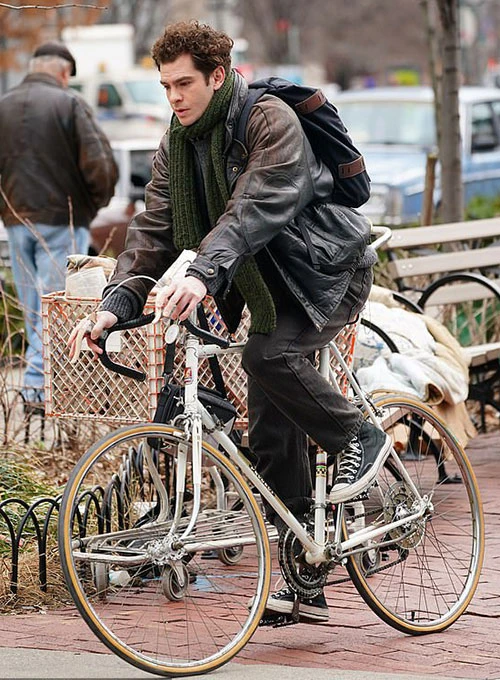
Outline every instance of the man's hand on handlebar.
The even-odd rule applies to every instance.
[[[155,320],[162,316],[180,321],[185,321],[196,307],[205,297],[207,293],[206,286],[196,277],[189,276],[173,282],[159,291],[156,298],[156,311]],[[102,355],[103,351],[96,342],[105,330],[114,326],[118,321],[117,316],[109,311],[100,311],[80,321],[71,333],[68,342],[70,360],[74,363],[79,356],[83,339],[86,338],[88,347],[96,357]]]
[[[76,361],[80,353],[83,338],[86,338],[88,347],[91,349],[95,356],[102,354],[102,350],[95,342],[101,335],[104,330],[110,328],[116,324],[118,320],[116,315],[108,311],[101,311],[96,313],[94,323],[88,317],[79,322],[72,332],[68,340],[69,354],[70,361]]]
[[[207,289],[203,282],[197,278],[192,276],[187,276],[179,280],[174,281],[159,291],[156,298],[156,318],[160,314],[165,317],[180,321],[186,320],[199,303],[204,299],[207,294]]]

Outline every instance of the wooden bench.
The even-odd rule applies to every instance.
[[[391,239],[383,246],[389,257],[388,270],[391,278],[409,306],[418,311],[422,311],[442,321],[460,343],[470,362],[470,380],[469,399],[480,403],[480,428],[486,430],[485,405],[491,405],[500,415],[500,218],[410,228],[393,229]]]

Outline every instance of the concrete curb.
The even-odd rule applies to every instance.
[[[23,648],[0,648],[0,659],[1,677],[10,680],[16,679],[93,680],[131,680],[137,678],[151,678],[160,677],[138,670],[112,654],[77,653],[39,650]],[[303,680],[411,680],[437,680],[437,675],[416,676],[412,674],[393,674],[359,671],[353,671],[269,665],[249,665],[230,663],[205,677],[215,680],[287,680],[294,677]],[[203,677],[204,676],[184,676],[185,680]],[[440,675],[438,680],[453,680]]]

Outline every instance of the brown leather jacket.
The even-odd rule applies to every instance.
[[[242,301],[237,299],[231,282],[239,262],[264,250],[274,265],[276,271],[319,329],[332,315],[342,298],[356,269],[361,266],[370,266],[376,258],[373,253],[367,257],[366,248],[369,237],[369,222],[360,234],[347,223],[337,228],[340,207],[329,202],[334,182],[330,171],[316,159],[295,115],[285,103],[270,95],[264,96],[253,106],[247,127],[246,148],[234,141],[233,132],[239,113],[247,95],[247,84],[238,76],[226,125],[228,145],[226,169],[231,195],[226,211],[200,245],[197,258],[187,272],[202,279],[216,299],[230,331],[238,325]],[[130,223],[126,250],[120,255],[112,286],[136,274],[147,274],[157,280],[178,255],[173,240],[169,182],[168,131],[154,157],[152,179],[146,188],[146,210]],[[139,278],[126,283],[128,302],[121,307],[110,298],[103,306],[123,320],[138,315],[152,284]],[[139,305],[133,303],[134,298],[140,301]]]
[[[77,93],[63,88],[54,77],[47,74],[35,73],[29,75],[17,86],[0,98],[0,171],[2,187],[18,218],[0,198],[0,213],[6,226],[20,223],[19,218],[50,225],[66,225],[70,223],[70,198],[73,215],[71,220],[74,226],[88,226],[100,208],[108,204],[113,195],[118,172],[109,142],[97,124],[89,106]]]

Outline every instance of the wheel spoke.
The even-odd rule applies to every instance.
[[[176,450],[181,437],[166,426],[133,426],[105,438],[86,454],[70,478],[63,503],[60,528],[62,562],[69,588],[82,615],[103,642],[125,659],[146,670],[173,675],[190,670],[212,670],[232,657],[246,643],[258,624],[269,587],[270,568],[269,545],[264,522],[256,502],[242,477],[227,459],[207,445],[203,451],[201,509],[192,532],[182,538],[189,524],[194,496],[189,463],[179,522],[173,523],[174,503],[160,510],[160,495],[146,464],[145,448],[153,439],[158,446],[151,452],[169,499],[176,498]],[[225,490],[223,495],[215,493],[210,472],[216,466]],[[99,502],[86,509],[87,490],[100,488]],[[156,523],[166,509],[167,519]]]
[[[480,497],[472,470],[461,448],[432,410],[414,399],[393,395],[379,399],[377,403],[382,412],[382,422],[420,495],[429,499],[429,512],[422,518],[389,532],[390,537],[396,540],[396,547],[380,548],[382,558],[378,567],[367,569],[362,556],[353,556],[348,566],[355,585],[369,606],[384,620],[400,630],[415,634],[443,630],[461,615],[470,601],[477,585],[484,551],[484,529]],[[414,492],[402,478],[396,465],[392,465],[389,460],[378,478],[379,486],[373,488],[364,504],[367,516],[382,505],[386,521],[410,515],[415,498]],[[440,481],[440,474],[450,478],[460,475],[461,483],[446,484]],[[345,530],[351,531],[348,521]]]

